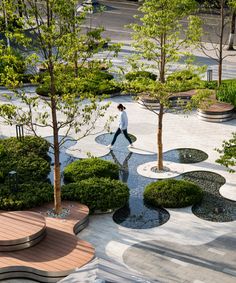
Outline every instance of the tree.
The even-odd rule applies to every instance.
[[[215,1],[205,1],[205,7],[209,13],[216,10],[219,12],[219,25],[215,26],[213,33],[217,38],[217,42],[214,41],[210,33],[207,34],[210,42],[210,47],[206,46],[206,44],[201,44],[201,48],[204,54],[208,57],[214,60],[218,63],[218,87],[222,81],[222,76],[223,62],[227,57],[231,56],[235,56],[235,54],[230,53],[224,53],[224,49],[232,50],[232,45],[234,40],[235,16],[235,9],[236,5],[235,0],[217,0]],[[230,24],[231,29],[229,41],[226,35],[227,31],[226,27],[229,23],[228,14],[228,10],[230,10],[231,16],[231,26]],[[229,44],[226,43],[229,42]],[[228,44],[228,49],[227,47]]]
[[[230,29],[228,44],[227,50],[234,50],[234,41],[235,33],[236,17],[236,1],[234,0],[233,0],[229,1],[229,3],[231,12]]]
[[[30,56],[32,63],[39,62],[44,66],[46,71],[43,77],[43,82],[47,87],[49,100],[40,98],[39,96],[32,96],[17,90],[15,86],[19,87],[20,82],[14,84],[14,91],[21,100],[24,105],[23,107],[15,105],[11,103],[1,105],[0,110],[0,114],[8,124],[23,124],[32,132],[38,136],[38,129],[50,128],[53,134],[53,141],[51,145],[54,153],[54,205],[55,213],[58,214],[61,209],[61,183],[60,160],[60,148],[71,132],[81,136],[78,139],[90,134],[95,128],[95,124],[99,117],[103,117],[109,105],[96,103],[99,99],[91,93],[79,93],[78,91],[81,80],[78,74],[78,70],[88,72],[91,79],[91,74],[100,68],[97,63],[89,62],[94,53],[98,52],[103,41],[101,34],[101,29],[96,29],[86,33],[81,32],[81,24],[85,20],[86,12],[78,15],[74,13],[76,0],[37,0],[24,0],[27,17],[24,17],[25,24],[31,27],[31,36],[32,40],[30,46],[33,46],[33,55]],[[59,134],[62,131],[64,137],[60,141]],[[58,86],[60,86],[60,93],[58,93]],[[73,24],[69,23],[73,18]]]
[[[158,114],[157,140],[158,154],[158,169],[163,171],[163,156],[162,133],[162,129],[164,110],[169,104],[169,99],[174,89],[177,89],[181,82],[173,82],[166,80],[166,78],[170,65],[179,61],[182,55],[186,54],[185,50],[194,43],[198,42],[201,32],[201,23],[198,17],[190,14],[195,12],[197,5],[194,0],[146,0],[139,9],[143,14],[140,18],[141,23],[129,25],[133,30],[132,37],[134,41],[133,46],[140,53],[134,57],[135,61],[132,61],[133,65],[137,65],[137,60],[141,59],[150,61],[153,63],[148,65],[142,62],[146,69],[152,69],[158,73],[158,77],[156,81],[147,79],[135,80],[128,84],[125,88],[140,94],[148,94],[152,97],[156,98],[159,102],[160,106]],[[184,17],[188,17],[188,28],[184,27],[181,21]]]
[[[218,149],[216,150],[220,153],[220,157],[215,161],[218,163],[228,168],[229,172],[233,173],[236,170],[232,167],[236,166],[236,133],[232,133],[232,138],[227,141],[223,141],[222,148],[223,149]]]

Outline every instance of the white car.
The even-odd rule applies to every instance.
[[[94,5],[97,5],[98,4],[97,0],[84,0],[83,3],[82,3],[78,5],[76,11],[77,9],[77,13],[85,12],[86,11],[90,14],[92,14],[94,11]]]

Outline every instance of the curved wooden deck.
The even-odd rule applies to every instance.
[[[205,107],[202,108],[197,110],[198,116],[200,119],[205,121],[212,122],[222,122],[230,120],[233,118],[234,108],[234,106],[229,103],[222,102],[218,101],[214,98],[212,98],[212,101],[209,106]]]
[[[33,210],[45,217],[47,229],[45,238],[35,246],[22,250],[11,252],[0,252],[0,280],[10,278],[27,278],[37,280],[41,282],[56,282],[87,263],[94,258],[94,248],[87,242],[78,239],[74,233],[84,227],[87,223],[89,210],[86,206],[73,202],[63,202],[63,207],[71,209],[71,214],[63,219],[54,218],[48,217],[47,212],[53,205],[47,205]],[[8,223],[6,221],[5,226],[7,227]]]
[[[46,234],[46,223],[45,218],[41,215],[37,213],[28,211],[15,211],[11,212],[2,212],[0,215],[0,251],[14,251],[27,248],[36,244],[41,241]]]

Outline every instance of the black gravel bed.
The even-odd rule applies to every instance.
[[[192,211],[195,215],[202,219],[215,222],[227,222],[236,220],[236,201],[231,201],[223,197],[219,192],[220,187],[225,183],[225,178],[218,174],[213,172],[207,171],[193,171],[191,172],[187,172],[176,178],[179,179],[183,179],[191,181],[197,184],[202,188],[204,192],[203,199],[201,203],[193,206]]]

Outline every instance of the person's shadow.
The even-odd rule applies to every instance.
[[[127,183],[128,177],[129,177],[129,173],[128,162],[131,157],[133,153],[134,152],[129,152],[123,162],[124,163],[119,162],[119,161],[116,156],[114,152],[114,151],[111,150],[110,152],[113,159],[115,163],[119,166],[120,170],[120,177],[122,181],[122,182]]]

